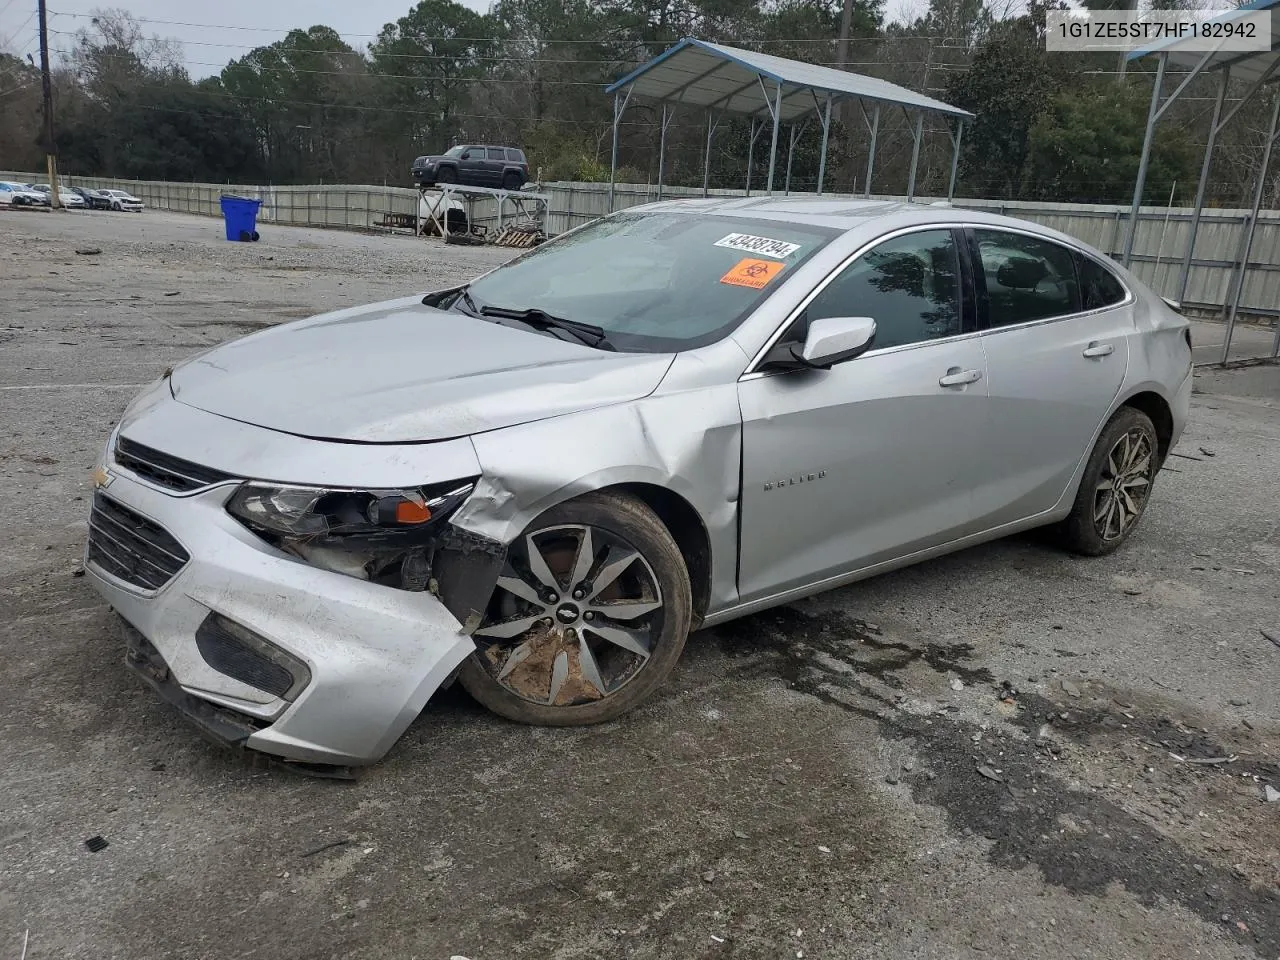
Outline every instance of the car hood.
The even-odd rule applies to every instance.
[[[428,307],[417,297],[345,310],[274,327],[218,347],[180,364],[171,375],[171,389],[176,400],[210,413],[296,435],[353,442],[388,443],[444,440],[641,398],[655,391],[673,360],[673,354],[624,354],[598,350],[550,336]]]

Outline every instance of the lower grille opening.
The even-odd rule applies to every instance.
[[[209,614],[196,631],[197,648],[205,661],[217,671],[248,685],[280,698],[291,700],[310,682],[310,673],[305,663],[234,621],[217,614]]]

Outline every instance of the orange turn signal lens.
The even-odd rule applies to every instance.
[[[432,515],[430,509],[424,504],[406,500],[402,500],[395,506],[395,517],[396,523],[409,525],[425,523],[430,520]]]

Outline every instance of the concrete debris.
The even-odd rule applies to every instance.
[[[1003,778],[993,769],[989,766],[985,765],[981,765],[977,767],[977,772],[983,777],[998,783],[1004,783]]]
[[[726,939],[713,934],[709,936],[714,942],[719,943],[724,943]]]
[[[958,678],[953,678],[950,682],[951,689],[955,691],[962,691],[965,687],[964,682]]]
[[[822,853],[827,854],[831,854],[832,852],[830,848],[826,846],[819,845],[817,849]]]
[[[1061,681],[1061,686],[1064,692],[1073,697],[1081,697],[1081,691],[1079,687],[1071,681],[1065,679]]]
[[[734,837],[741,840],[749,839],[749,834],[739,830],[734,830]]]
[[[707,870],[702,876],[703,881],[707,883],[712,883],[715,879],[716,875],[715,871]]]
[[[1280,801],[1280,791],[1268,784],[1263,787],[1263,797],[1265,802],[1272,803]]]

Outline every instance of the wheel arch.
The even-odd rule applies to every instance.
[[[1156,431],[1158,444],[1158,453],[1161,464],[1167,459],[1172,444],[1175,427],[1172,405],[1161,394],[1150,388],[1145,388],[1136,391],[1128,396],[1117,406],[1117,410],[1126,406],[1139,410],[1151,419]]]
[[[653,511],[671,534],[684,560],[689,575],[692,594],[693,628],[697,628],[705,617],[710,602],[712,549],[709,533],[698,511],[680,494],[659,485],[645,482],[627,482],[603,488],[602,492],[614,491],[627,494],[641,501]]]

